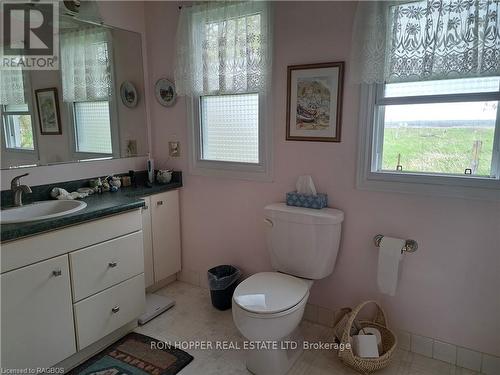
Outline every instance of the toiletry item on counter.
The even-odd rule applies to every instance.
[[[87,197],[90,194],[86,193],[80,193],[76,191],[70,193],[66,190],[62,188],[57,188],[57,187],[52,189],[50,194],[52,198],[60,200],[68,200],[79,199]]]
[[[172,178],[172,176],[173,170],[158,170],[156,177],[158,183],[162,184],[166,184],[170,182]]]
[[[121,178],[121,182],[123,187],[127,187],[131,186],[131,180],[130,176],[122,176]]]
[[[117,188],[118,189],[120,188],[122,183],[121,184],[121,179],[119,177],[111,176],[111,178],[109,180],[110,185]]]
[[[133,186],[135,189],[137,186],[137,180],[135,175],[135,171],[131,170],[129,170],[129,174],[128,172],[130,178],[131,186]]]
[[[380,242],[379,249],[378,263],[377,280],[377,284],[380,292],[392,296],[394,296],[396,292],[398,282],[399,266],[400,261],[402,258],[402,250],[405,245],[406,240],[402,239],[383,236]]]
[[[360,334],[352,336],[352,345],[355,356],[356,355],[363,358],[378,358],[379,354],[377,342],[377,337],[371,334],[369,335]]]
[[[95,193],[96,192],[93,188],[87,187],[83,187],[78,189],[77,190],[78,194],[79,193],[91,195]]]
[[[148,181],[151,186],[154,182],[154,163],[153,159],[148,159],[147,162],[147,166]]]

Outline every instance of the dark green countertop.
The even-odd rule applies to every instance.
[[[75,213],[47,220],[8,224],[0,225],[1,237],[1,242],[11,241],[72,225],[74,225],[112,215],[139,208],[144,206],[144,201],[139,198],[141,197],[175,189],[182,186],[182,182],[173,182],[163,185],[155,184],[151,187],[140,185],[136,187],[129,187],[123,188],[114,193],[108,192],[101,194],[94,194],[81,200],[87,203],[87,207]]]

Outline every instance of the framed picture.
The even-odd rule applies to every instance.
[[[170,81],[165,78],[160,78],[155,85],[155,95],[158,102],[162,105],[168,107],[172,106],[175,103],[176,97],[175,85]]]
[[[328,63],[288,66],[287,93],[287,129],[286,140],[308,141],[341,142],[341,119],[344,69],[344,62],[332,62]]]
[[[62,134],[60,116],[57,88],[48,88],[46,89],[41,89],[35,90],[36,101],[40,126],[41,135],[57,135]]]
[[[138,94],[136,88],[132,82],[128,81],[125,81],[121,84],[120,89],[120,94],[122,102],[125,106],[129,108],[133,108],[137,106],[138,102]]]

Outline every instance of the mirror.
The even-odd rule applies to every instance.
[[[141,37],[139,33],[84,22],[62,14],[59,21],[60,59],[59,70],[0,71],[1,161],[2,169],[25,166],[33,166],[89,160],[143,156],[148,153],[148,144]]]

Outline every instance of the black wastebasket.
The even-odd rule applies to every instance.
[[[241,275],[241,271],[236,267],[229,265],[220,265],[208,270],[207,274],[211,297],[212,305],[219,310],[226,310],[231,308],[231,304],[233,293],[237,285],[237,282]]]

